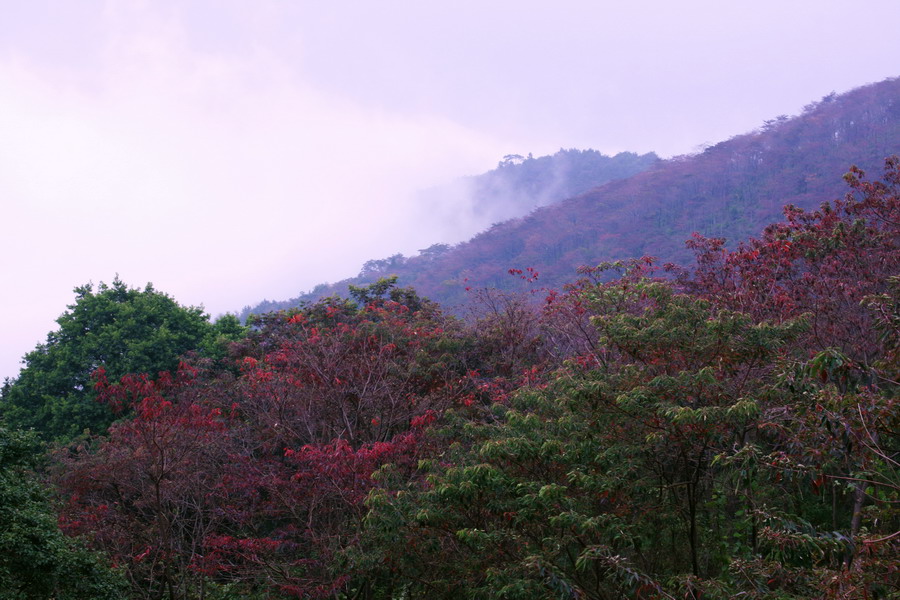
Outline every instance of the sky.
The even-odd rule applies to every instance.
[[[81,284],[120,279],[137,288],[149,282],[184,305],[202,306],[214,317],[266,299],[281,300],[356,274],[366,260],[464,240],[491,224],[474,221],[415,223],[417,191],[489,170],[506,154],[550,154],[561,148],[592,148],[605,153],[654,151],[664,157],[686,154],[758,127],[776,115],[793,115],[823,96],[900,75],[900,3],[895,0],[693,0],[423,1],[191,0],[0,0],[0,319],[0,378],[16,376],[21,357],[45,339]]]

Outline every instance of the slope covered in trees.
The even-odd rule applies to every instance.
[[[693,233],[726,238],[734,242],[756,235],[767,224],[780,218],[782,206],[789,204],[808,209],[844,194],[840,174],[853,164],[877,173],[884,158],[900,151],[900,79],[893,79],[838,95],[833,94],[807,106],[799,117],[776,117],[756,131],[734,137],[697,154],[660,161],[653,168],[625,179],[614,181],[560,203],[542,207],[523,217],[497,224],[465,243],[407,259],[398,255],[348,282],[317,288],[314,293],[283,304],[265,303],[253,310],[280,308],[330,293],[345,293],[347,283],[362,284],[388,274],[398,274],[401,285],[411,285],[424,295],[451,307],[465,301],[465,288],[485,286],[509,288],[518,282],[506,274],[510,268],[535,268],[544,284],[558,287],[580,266],[649,254],[663,261],[689,261],[690,253],[683,244]]]
[[[429,230],[477,231],[492,224],[523,216],[538,207],[554,203],[586,191],[612,180],[623,179],[650,168],[660,160],[654,153],[640,155],[624,151],[611,157],[593,150],[560,149],[556,154],[540,157],[509,155],[493,170],[477,176],[463,178],[446,185],[425,190],[420,193],[415,222]],[[298,306],[303,301],[314,300],[332,293],[347,294],[347,282],[333,286],[323,284],[308,294],[286,301],[264,301],[253,307],[246,307],[239,317]],[[371,283],[381,276],[400,270],[407,270],[408,259],[400,253],[386,258],[369,260],[362,267],[359,277],[349,283]],[[414,268],[421,268],[451,251],[451,245],[444,243],[436,243],[420,252],[410,265]]]
[[[593,150],[560,149],[556,154],[536,158],[532,156],[508,155],[499,163],[496,169],[478,176],[462,178],[446,185],[422,191],[419,195],[420,210],[415,221],[436,230],[442,229],[436,225],[457,224],[455,229],[466,231],[468,224],[480,224],[480,229],[502,221],[523,216],[535,209],[576,195],[613,180],[626,178],[652,167],[660,159],[653,153],[640,155],[626,151],[610,157]]]
[[[881,181],[850,170],[848,195],[811,212],[789,207],[785,220],[766,228],[760,237],[727,250],[721,238],[692,237],[693,268],[658,267],[650,257],[583,269],[580,279],[548,294],[540,306],[496,289],[476,292],[479,309],[470,321],[459,320],[390,277],[299,309],[262,316],[216,362],[196,356],[154,379],[136,373],[114,379],[101,369],[92,374],[96,396],[121,417],[106,433],[56,449],[48,472],[59,496],[61,528],[109,557],[130,584],[133,598],[331,598],[335,600],[617,598],[891,598],[900,593],[900,279],[900,159],[891,158]],[[119,585],[97,556],[79,551],[101,587]],[[32,576],[22,564],[0,564],[0,585]],[[44,517],[35,524],[49,541],[62,539]],[[18,461],[10,461],[18,481],[28,481]]]
[[[461,320],[390,276],[293,310],[258,316],[247,329],[231,321],[219,332],[195,309],[184,309],[154,290],[131,290],[122,284],[85,289],[29,363],[35,383],[69,365],[63,357],[94,357],[74,364],[78,378],[36,395],[48,408],[100,404],[116,422],[39,455],[35,435],[0,425],[0,543],[0,598],[130,597],[147,599],[314,598],[341,600],[470,599],[883,599],[900,594],[900,157],[886,159],[881,180],[850,167],[843,189],[811,210],[786,206],[783,219],[760,230],[758,237],[727,247],[722,237],[691,236],[685,249],[693,259],[677,267],[645,257],[584,268],[559,289],[542,289],[543,302],[497,289],[473,289],[471,318]],[[202,324],[188,345],[204,351],[172,357],[171,321],[132,330],[161,313]],[[119,372],[132,349],[142,357],[160,355],[176,368],[161,373]],[[28,415],[23,402],[2,415]],[[515,274],[534,281],[534,268]]]

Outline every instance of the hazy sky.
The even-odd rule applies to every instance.
[[[365,260],[468,238],[475,230],[427,230],[408,221],[415,190],[491,169],[505,153],[545,155],[562,147],[681,155],[755,128],[778,114],[797,114],[805,103],[900,74],[900,3],[896,0],[613,1],[425,1],[331,2],[296,0],[0,0],[0,203],[3,227],[0,239],[0,377],[16,375],[19,357],[43,340],[72,299],[74,286],[120,278],[135,287],[151,282],[183,304],[204,305],[213,316],[267,299],[287,299],[318,284],[354,275]]]

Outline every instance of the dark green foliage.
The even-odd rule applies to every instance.
[[[25,367],[17,378],[4,388],[0,408],[7,425],[22,428],[33,428],[45,439],[68,440],[88,429],[95,433],[104,432],[114,417],[107,406],[94,402],[92,375],[97,368],[104,367],[108,378],[115,380],[128,373],[146,373],[154,378],[160,371],[175,370],[181,356],[192,350],[204,349],[212,355],[224,355],[223,344],[242,335],[242,329],[234,317],[225,317],[213,327],[201,308],[179,306],[169,295],[158,292],[149,283],[144,290],[131,288],[116,278],[111,285],[100,283],[96,290],[89,284],[75,289],[76,300],[57,321],[59,328],[49,334],[46,341],[24,357]]]
[[[549,385],[517,391],[509,404],[501,402],[491,408],[492,417],[447,433],[455,443],[438,463],[424,463],[430,486],[398,496],[374,495],[373,534],[401,545],[389,554],[401,563],[410,595],[425,594],[416,581],[427,580],[429,593],[442,598],[535,598],[558,597],[614,598],[661,593],[671,575],[682,574],[709,579],[723,576],[732,557],[753,557],[751,540],[723,534],[722,518],[740,509],[722,468],[712,463],[719,452],[729,453],[748,444],[748,427],[759,416],[761,397],[773,380],[764,365],[803,328],[795,323],[757,325],[744,315],[714,310],[707,302],[674,293],[668,283],[627,280],[582,291],[582,301],[589,306],[604,356],[581,357],[555,374]],[[750,527],[738,519],[732,530],[743,535]],[[415,552],[404,552],[399,547],[416,547]]]
[[[120,574],[110,569],[98,555],[85,549],[77,540],[65,537],[59,529],[56,516],[52,510],[46,490],[36,481],[32,470],[36,456],[41,455],[35,434],[15,431],[0,427],[0,600],[38,600],[52,598],[63,600],[121,599],[125,592],[124,579]]]

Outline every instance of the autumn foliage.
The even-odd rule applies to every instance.
[[[128,575],[135,598],[295,597],[300,598],[887,598],[900,593],[900,477],[897,396],[900,359],[900,160],[890,159],[880,182],[851,169],[848,195],[809,213],[792,207],[760,237],[729,248],[723,240],[696,236],[687,243],[698,259],[692,269],[658,265],[650,258],[583,269],[580,279],[561,290],[521,295],[474,289],[472,318],[458,320],[390,279],[352,290],[353,299],[330,298],[291,312],[264,314],[222,362],[189,361],[155,380],[136,373],[110,382],[102,370],[93,375],[97,397],[124,416],[103,436],[82,439],[56,453],[54,477],[63,503],[61,526],[102,550]],[[539,286],[535,270],[513,267],[512,274]]]

